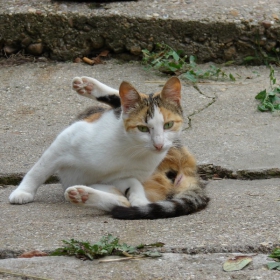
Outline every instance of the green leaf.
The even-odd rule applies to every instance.
[[[159,61],[154,65],[154,68],[159,69],[162,65],[163,63]]]
[[[234,59],[233,61],[228,61],[223,65],[228,66],[229,66],[235,63]]]
[[[235,77],[234,77],[230,72],[229,77],[232,81],[236,81]]]
[[[172,55],[175,61],[179,61],[180,58],[178,54],[174,51],[173,53],[172,51]]]
[[[244,58],[243,61],[245,62],[249,62],[254,60],[258,60],[258,58],[253,56],[248,56]]]
[[[194,61],[196,61],[196,57],[192,55],[191,55],[189,59],[190,64],[193,68],[194,67],[196,66],[196,62]]]
[[[271,254],[270,253],[269,257],[274,258],[278,258],[280,261],[280,248],[275,248]]]
[[[258,93],[255,97],[255,99],[264,100],[265,99],[267,94],[266,89]]]
[[[187,72],[182,76],[194,83],[197,81],[197,80],[194,74],[193,74],[189,71]]]
[[[278,269],[279,271],[280,266],[280,262],[271,262],[267,263],[267,265],[268,269],[273,270],[274,269]]]

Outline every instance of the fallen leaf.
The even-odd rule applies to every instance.
[[[246,266],[251,262],[252,262],[252,258],[248,256],[237,256],[227,260],[223,265],[223,270],[227,272],[240,270],[244,268]]]
[[[28,258],[37,257],[48,256],[48,254],[44,252],[35,250],[27,252],[26,252],[20,255],[18,258]]]
[[[103,62],[98,55],[96,58],[92,58],[93,64],[103,64]]]
[[[98,56],[101,57],[107,57],[109,55],[109,51],[107,50],[102,51]]]
[[[280,270],[280,262],[271,262],[267,263],[268,270],[269,269],[271,270],[274,269]]]

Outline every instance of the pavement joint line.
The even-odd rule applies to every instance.
[[[256,180],[276,178],[280,178],[280,168],[273,168],[254,170],[247,169],[234,171],[223,167],[212,164],[202,164],[198,166],[198,172],[200,176],[204,179],[211,179],[214,177],[221,179],[226,179],[247,180]],[[14,185],[14,186],[19,184],[23,178],[25,174],[23,173],[12,173],[8,174],[0,174],[0,185],[3,186]],[[53,174],[44,184],[50,184],[59,183],[59,178]]]

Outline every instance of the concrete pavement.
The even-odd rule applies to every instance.
[[[40,188],[34,203],[23,205],[9,205],[8,196],[14,188],[14,178],[19,179],[21,174],[26,173],[61,130],[73,121],[75,115],[94,102],[79,96],[70,90],[70,84],[73,77],[83,75],[92,76],[113,87],[118,87],[122,80],[128,80],[143,92],[151,92],[160,89],[167,77],[154,71],[147,71],[138,63],[121,64],[117,61],[112,60],[103,65],[90,66],[85,64],[63,63],[31,63],[18,66],[1,68],[0,81],[1,109],[0,130],[1,144],[0,151],[1,158],[0,169],[2,183],[0,199],[1,227],[0,256],[5,259],[0,261],[0,279],[18,279],[22,276],[3,274],[1,270],[7,270],[17,273],[51,279],[251,279],[279,279],[279,271],[267,271],[264,265],[268,261],[267,254],[276,246],[280,245],[279,215],[280,211],[280,183],[279,174],[280,162],[279,141],[280,135],[279,116],[256,111],[257,102],[254,98],[259,91],[269,86],[269,71],[265,66],[247,67],[230,67],[223,69],[227,72],[241,75],[234,83],[226,80],[201,82],[195,87],[183,82],[183,106],[185,114],[185,125],[182,138],[191,151],[195,154],[202,173],[208,173],[208,177],[223,180],[209,180],[207,191],[211,200],[208,208],[192,215],[172,219],[133,221],[117,221],[100,211],[76,207],[64,201],[62,190],[58,184],[45,185]],[[102,264],[95,262],[84,262],[68,257],[47,257],[28,259],[12,259],[21,252],[35,249],[42,250],[52,250],[62,245],[61,240],[73,238],[95,242],[107,233],[111,233],[130,245],[160,241],[166,244],[162,249],[163,255],[161,259]],[[228,273],[222,271],[222,263],[235,253],[254,255],[253,264],[241,271]],[[256,178],[275,177],[267,180],[232,180],[222,178],[245,178],[249,172],[260,175]],[[216,170],[227,170],[224,176]],[[277,67],[275,77],[280,79]]]

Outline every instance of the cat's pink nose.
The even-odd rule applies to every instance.
[[[154,144],[154,147],[159,151],[162,149],[163,145],[164,144]]]

